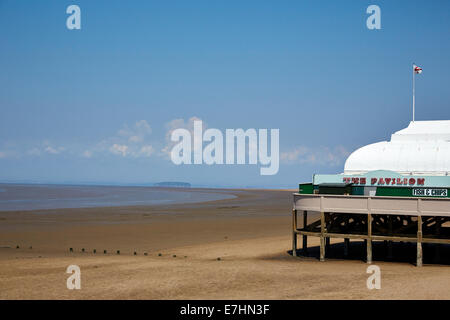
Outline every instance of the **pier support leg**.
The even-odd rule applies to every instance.
[[[422,244],[421,242],[417,242],[417,259],[416,266],[418,267],[422,267]]]
[[[421,216],[418,216],[418,222],[417,241],[417,259],[416,266],[418,267],[422,267],[422,253],[423,255],[422,248],[422,220]]]
[[[325,261],[325,242],[324,237],[321,236],[320,239],[320,261]]]
[[[306,255],[308,250],[307,247],[307,236],[305,235],[302,236],[303,241],[302,248],[304,254]],[[307,211],[304,211],[303,214],[303,229],[305,229],[307,225]]]
[[[366,262],[370,264],[372,263],[372,218],[370,212],[368,215],[368,230],[367,249],[367,258]]]
[[[297,255],[297,234],[294,230],[293,234],[292,245],[292,254],[295,258]]]
[[[325,229],[325,217],[324,212],[321,212],[321,227],[320,246],[320,261],[325,261],[325,235],[324,237]]]
[[[349,238],[345,238],[344,241],[344,257],[348,257],[349,253],[350,240]]]
[[[367,242],[367,258],[366,262],[369,264],[373,263],[372,262],[372,240],[369,239]]]
[[[297,210],[293,210],[293,231],[292,248],[292,254],[295,258],[297,255]]]

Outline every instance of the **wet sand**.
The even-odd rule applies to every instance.
[[[361,246],[357,243],[352,244],[352,255],[350,259],[339,258],[340,246],[339,241],[332,242],[332,258],[322,263],[317,260],[318,239],[309,238],[310,257],[292,257],[289,251],[291,247],[291,191],[247,190],[217,190],[237,198],[193,204],[73,209],[57,209],[22,212],[0,212],[0,299],[446,299],[450,298],[450,265],[431,264],[417,269],[409,260],[393,262],[374,261],[382,270],[381,290],[367,290],[367,265],[359,251]],[[67,290],[66,285],[66,267],[73,264],[81,266],[81,290]],[[415,248],[406,246],[394,249],[408,253]],[[189,192],[199,192],[194,188]]]

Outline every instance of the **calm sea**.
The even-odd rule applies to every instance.
[[[166,189],[155,187],[109,186],[88,186],[56,185],[0,184],[0,211],[38,210],[47,209],[70,208],[96,207],[117,206],[148,205],[168,204],[201,202],[208,201],[235,198],[231,195],[207,190],[195,190],[179,188]]]

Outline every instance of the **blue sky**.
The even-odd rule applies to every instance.
[[[206,1],[94,1],[72,0],[38,1],[0,0],[0,182],[22,182],[143,184],[164,181],[185,181],[204,186],[258,187],[294,187],[298,182],[309,181],[313,173],[340,173],[348,153],[361,146],[390,138],[391,133],[407,126],[411,118],[411,63],[415,62],[425,70],[417,77],[416,120],[450,119],[449,71],[450,67],[450,1]],[[223,130],[230,128],[280,128],[280,171],[275,176],[261,176],[257,165],[220,166],[188,165],[175,166],[162,151],[167,145],[167,134],[175,124],[188,125],[193,117],[202,119],[208,127]],[[66,8],[74,3],[81,8],[81,30],[68,30]],[[381,8],[381,30],[368,30],[366,8],[374,3]],[[111,145],[130,143],[129,138],[137,136],[133,150],[145,150],[124,155],[113,151]]]

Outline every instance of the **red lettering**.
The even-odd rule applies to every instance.
[[[397,185],[403,185],[403,182],[401,178],[397,178]]]
[[[420,185],[424,185],[425,183],[425,179],[423,178],[418,178],[417,180],[417,184]]]
[[[391,178],[385,178],[386,184],[389,185],[391,181]]]
[[[377,178],[371,178],[371,183],[372,185],[377,183]]]
[[[366,184],[366,179],[367,178],[364,177],[360,178],[360,184]]]
[[[417,182],[416,181],[414,178],[410,178],[409,180],[409,184],[412,185],[413,185]]]
[[[380,178],[378,184],[380,185],[384,185],[385,184],[384,179],[385,178]]]
[[[352,178],[352,183],[357,184],[359,183],[359,178]]]

